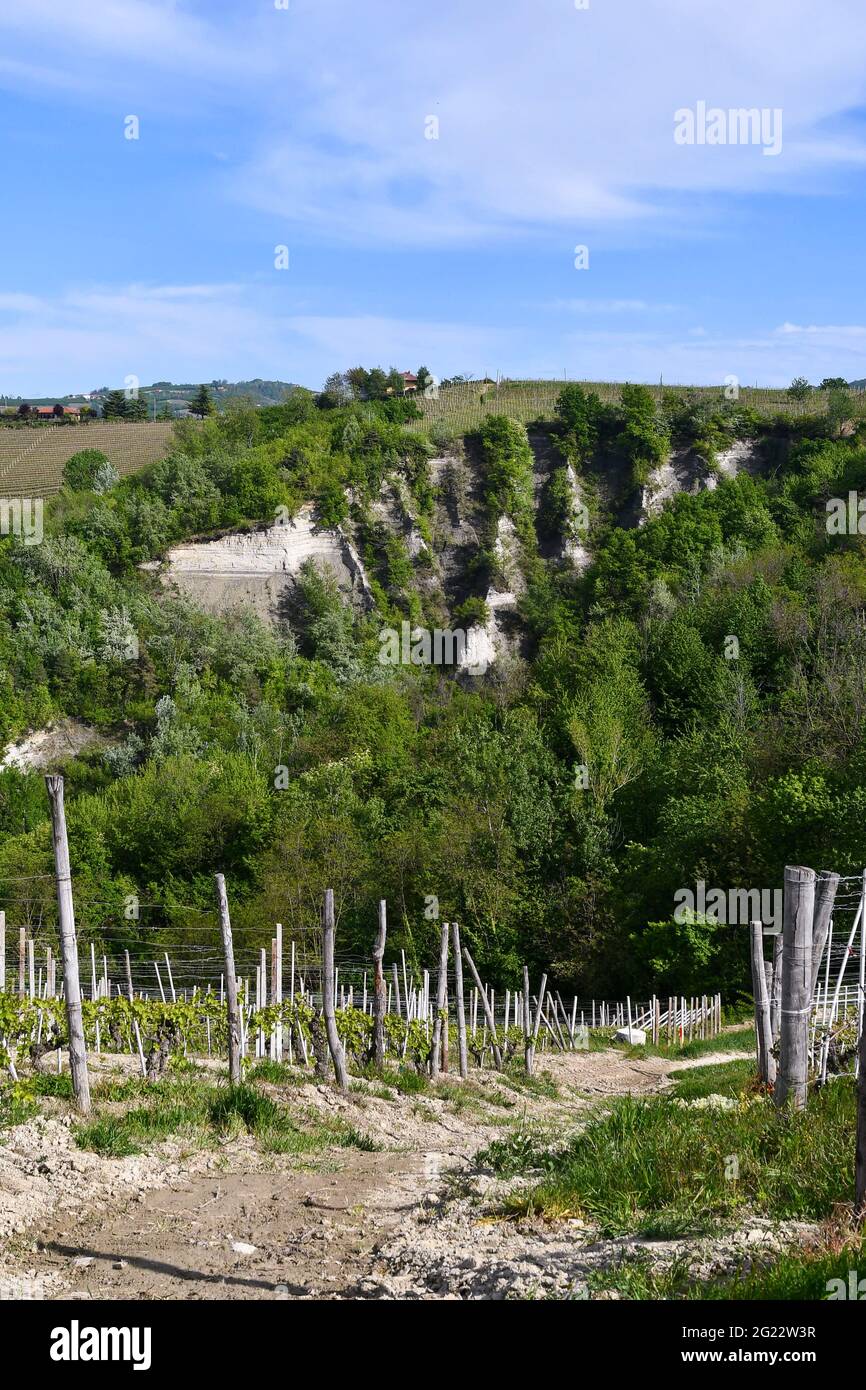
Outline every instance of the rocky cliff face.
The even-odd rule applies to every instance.
[[[502,515],[493,524],[485,509],[481,471],[470,452],[458,447],[427,462],[434,504],[423,517],[405,477],[397,470],[384,479],[378,496],[363,509],[349,496],[351,519],[341,528],[318,524],[312,504],[305,505],[289,522],[174,547],[158,567],[165,582],[176,586],[207,610],[218,613],[238,604],[249,606],[269,623],[287,620],[299,571],[306,560],[331,573],[348,601],[364,611],[375,607],[377,582],[390,600],[421,613],[418,624],[466,630],[466,645],[459,664],[479,672],[521,647],[520,600],[526,586],[521,547],[512,519]],[[592,529],[585,484],[542,428],[528,432],[532,454],[537,553],[545,564],[582,574],[593,561]],[[593,477],[596,507],[625,528],[642,525],[680,491],[696,492],[758,465],[751,445],[740,442],[719,456],[712,468],[694,451],[678,449],[653,473],[645,489],[630,491],[623,462],[613,457],[599,461]],[[380,566],[370,536],[394,538],[411,564],[412,579],[396,586]],[[565,469],[568,519],[551,532],[544,499],[555,469]],[[483,616],[460,620],[461,606],[469,599],[483,600]]]

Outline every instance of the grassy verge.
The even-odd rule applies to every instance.
[[[613,1268],[593,1272],[587,1281],[591,1295],[615,1290],[621,1298],[639,1300],[727,1301],[735,1300],[760,1301],[821,1301],[840,1294],[839,1279],[845,1296],[848,1292],[851,1272],[856,1272],[858,1280],[866,1253],[861,1238],[841,1246],[819,1245],[811,1249],[786,1252],[769,1265],[742,1267],[720,1278],[708,1280],[692,1268],[688,1261],[681,1260],[664,1268],[654,1266],[649,1256],[644,1254],[631,1255]]]
[[[671,1089],[665,1093],[680,1100],[691,1100],[703,1098],[710,1095],[720,1095],[731,1098],[738,1098],[746,1094],[757,1092],[756,1064],[750,1059],[738,1058],[726,1062],[691,1069],[676,1074]]]
[[[777,1218],[824,1219],[838,1203],[849,1200],[853,1182],[855,1099],[852,1085],[843,1079],[811,1099],[808,1114],[779,1113],[765,1096],[746,1097],[733,1110],[689,1108],[668,1097],[645,1101],[623,1098],[593,1120],[562,1149],[546,1152],[529,1148],[516,1171],[541,1169],[543,1176],[535,1186],[506,1198],[503,1209],[507,1214],[587,1218],[607,1236],[637,1232],[664,1238],[706,1232],[750,1212]],[[509,1155],[487,1153],[484,1158],[508,1172]]]
[[[590,1049],[596,1051],[612,1048],[622,1051],[631,1057],[656,1056],[665,1058],[686,1060],[712,1054],[754,1052],[755,1044],[754,1028],[750,1025],[737,1028],[712,1038],[691,1040],[682,1044],[662,1042],[658,1044],[631,1045],[626,1042],[614,1042],[612,1032],[606,1029],[593,1031],[590,1035]]]
[[[353,1128],[337,1122],[316,1120],[303,1125],[283,1106],[248,1082],[238,1086],[212,1085],[194,1081],[170,1079],[148,1087],[139,1080],[108,1084],[100,1088],[100,1099],[114,1102],[141,1097],[145,1102],[121,1114],[104,1112],[74,1130],[77,1145],[114,1158],[134,1154],[169,1138],[180,1138],[194,1146],[211,1147],[226,1139],[251,1134],[262,1153],[309,1153],[334,1145],[371,1149],[376,1146]]]

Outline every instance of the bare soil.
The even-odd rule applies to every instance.
[[[51,1113],[5,1132],[0,1147],[0,1298],[77,1299],[236,1299],[576,1297],[588,1272],[624,1242],[599,1242],[579,1223],[492,1222],[484,1216],[485,1201],[498,1183],[470,1162],[480,1149],[518,1123],[561,1138],[598,1097],[658,1092],[676,1069],[730,1059],[731,1053],[706,1056],[684,1064],[608,1051],[539,1057],[539,1071],[556,1079],[557,1095],[529,1094],[492,1072],[474,1072],[468,1088],[449,1078],[436,1088],[410,1097],[359,1082],[348,1096],[312,1083],[271,1088],[274,1095],[307,1116],[345,1120],[376,1149],[332,1148],[311,1155],[262,1154],[251,1137],[207,1148],[167,1141],[143,1156],[111,1159],[78,1149],[72,1136],[73,1119],[62,1102],[46,1102]],[[773,1243],[776,1235],[759,1227],[732,1240]],[[107,1069],[129,1066],[126,1058],[101,1059]]]

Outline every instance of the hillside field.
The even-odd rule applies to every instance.
[[[162,459],[168,451],[173,425],[170,421],[137,422],[97,421],[88,424],[0,428],[0,496],[49,497],[60,490],[64,465],[73,454],[84,449],[97,449],[104,452],[123,477]]]
[[[477,381],[457,384],[440,390],[437,397],[418,401],[424,419],[415,423],[415,428],[424,429],[440,421],[456,434],[476,429],[489,413],[503,415],[525,424],[535,420],[553,420],[557,397],[566,383],[562,380],[506,380],[496,383]],[[814,390],[803,400],[792,399],[786,389],[753,388],[741,387],[739,393],[740,403],[769,417],[781,412],[796,416],[826,413],[829,393]],[[658,403],[664,391],[688,392],[705,399],[723,399],[722,387],[713,386],[694,387],[664,383],[647,387]],[[604,404],[619,404],[622,385],[616,382],[580,382],[585,389],[595,393]],[[851,392],[852,411],[858,415],[866,413],[866,393]]]

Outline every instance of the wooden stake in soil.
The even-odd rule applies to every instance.
[[[334,897],[333,889],[326,889],[322,919],[323,931],[322,980],[323,1012],[328,1044],[334,1066],[337,1084],[342,1091],[348,1091],[348,1078],[343,1047],[337,1030],[334,1003],[334,962],[335,928]]]
[[[64,806],[64,782],[62,776],[50,775],[45,778],[50,802],[64,981],[65,1002],[69,1037],[70,1069],[75,1099],[81,1113],[88,1113],[91,1106],[81,1001],[78,955],[70,865]]]
[[[459,1068],[461,1078],[466,1078],[468,1074],[468,1061],[461,948],[460,941],[459,926],[456,922],[451,924],[455,974],[455,1004],[457,1025]]]
[[[821,874],[817,881],[815,896],[812,932],[812,965],[810,991],[813,996],[817,984],[820,967],[829,932],[831,919],[840,877],[838,873]]]
[[[0,993],[4,993],[6,989],[6,924],[5,911],[0,910]]]
[[[384,1024],[387,1003],[383,964],[387,933],[387,905],[384,899],[379,901],[378,912],[377,935],[373,950],[374,974],[373,999],[373,1035],[372,1060],[377,1071],[382,1072],[385,1062],[385,1039]]]
[[[816,876],[814,870],[797,866],[786,866],[784,879],[782,983],[780,1053],[775,1098],[780,1107],[790,1102],[795,1109],[805,1109],[807,1098],[809,1020],[812,1004],[811,990],[812,970],[812,931]]]
[[[225,991],[227,1003],[229,1072],[231,1085],[240,1085],[241,1074],[240,1053],[241,1023],[238,1003],[237,980],[234,958],[232,933],[224,875],[216,873],[215,881],[225,964]]]
[[[435,1078],[439,1074],[444,1012],[447,992],[447,984],[449,927],[448,923],[443,923],[440,932],[440,954],[437,987],[436,1015],[434,1021],[431,1051],[431,1076]]]
[[[129,951],[125,949],[125,964],[127,984],[127,989],[129,1002],[132,1003],[134,999],[132,974],[131,969],[131,965]]]
[[[776,1075],[776,1063],[772,1053],[772,1034],[770,1020],[770,1006],[766,983],[763,954],[763,930],[761,921],[750,922],[752,971],[759,1077],[764,1084],[774,1085]]]

